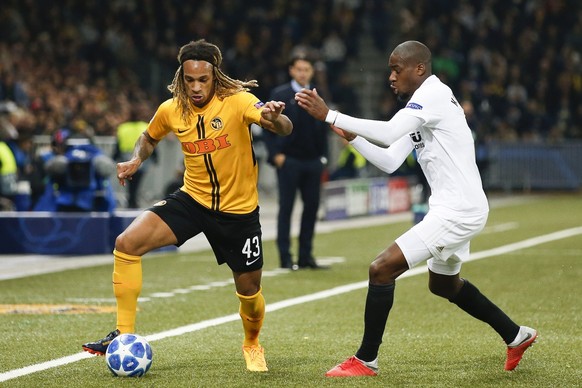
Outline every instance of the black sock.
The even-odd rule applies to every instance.
[[[363,339],[360,348],[356,353],[356,357],[364,361],[372,361],[376,359],[383,335],[389,313],[393,305],[395,284],[385,285],[377,285],[369,284],[365,307],[364,322],[365,325]]]
[[[468,280],[463,279],[464,283],[459,292],[455,297],[448,301],[455,304],[463,310],[475,318],[487,323],[502,337],[506,344],[511,343],[517,335],[520,327],[515,323],[498,307],[486,297],[473,285]]]

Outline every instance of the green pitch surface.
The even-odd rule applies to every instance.
[[[105,336],[115,325],[114,303],[111,284],[111,264],[0,282],[0,387],[86,387],[121,386],[168,387],[363,387],[569,387],[582,386],[582,197],[578,193],[532,197],[492,209],[486,229],[472,242],[473,261],[464,264],[462,273],[518,323],[539,329],[539,341],[527,352],[516,372],[504,372],[505,346],[493,329],[428,291],[426,270],[416,268],[397,281],[395,304],[391,312],[379,358],[380,372],[377,377],[337,379],[324,378],[324,372],[355,353],[362,335],[368,264],[382,249],[410,226],[410,222],[341,230],[316,236],[316,255],[332,262],[330,271],[277,271],[278,261],[273,241],[264,243],[266,261],[263,288],[268,308],[261,336],[270,372],[259,374],[246,371],[241,351],[242,328],[230,273],[226,266],[217,266],[211,252],[156,255],[143,259],[144,284],[139,307],[137,332],[149,338],[155,357],[149,374],[139,379],[115,378],[108,371],[103,358],[82,353],[80,344]]]

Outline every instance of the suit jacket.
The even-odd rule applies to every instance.
[[[281,101],[287,104],[283,113],[289,118],[293,124],[293,132],[288,136],[278,136],[269,131],[265,131],[265,141],[268,151],[268,163],[273,164],[274,155],[281,153],[294,158],[302,160],[308,160],[319,159],[322,157],[327,157],[328,149],[328,145],[327,138],[329,130],[326,123],[318,120],[314,118],[298,105],[295,99],[295,92],[292,87],[290,81],[273,89],[270,96],[270,100]]]

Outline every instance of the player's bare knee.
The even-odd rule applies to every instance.
[[[371,283],[376,284],[389,284],[394,282],[399,274],[394,266],[388,261],[383,258],[379,257],[371,263],[369,267],[369,279]]]
[[[240,295],[248,297],[251,297],[255,295],[261,290],[260,285],[259,285],[252,283],[245,283],[243,284],[236,284],[236,292]]]
[[[257,294],[261,289],[261,271],[245,272],[233,272],[233,276],[237,293],[244,296],[252,296]]]
[[[369,277],[371,281],[375,281],[382,274],[381,267],[382,267],[380,263],[379,264],[377,259],[370,264],[369,269]]]
[[[115,249],[118,251],[123,252],[127,254],[135,254],[135,247],[130,242],[131,240],[127,238],[127,236],[125,232],[124,232],[117,236],[117,237],[115,241]]]

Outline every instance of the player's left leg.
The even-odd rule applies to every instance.
[[[507,359],[505,365],[505,370],[513,370],[519,363],[526,349],[533,344],[537,336],[537,331],[528,327],[518,325],[497,306],[484,295],[469,281],[460,277],[459,273],[453,274],[445,274],[433,272],[436,270],[440,272],[447,272],[442,267],[436,266],[432,260],[429,264],[429,288],[432,293],[447,299],[475,318],[487,323],[499,334],[507,345]]]
[[[432,293],[447,299],[475,318],[488,323],[503,339],[508,344],[514,340],[519,331],[519,326],[512,321],[504,312],[484,295],[471,283],[468,280],[460,278],[459,274],[453,275],[444,275],[433,272],[429,270],[429,288]]]
[[[259,336],[265,314],[265,302],[261,288],[263,260],[262,236],[259,218],[259,207],[255,211],[243,215],[222,213],[221,215],[206,213],[206,226],[205,234],[214,251],[218,264],[227,263],[232,272],[236,290],[236,294],[240,301],[239,309],[244,331],[243,352],[248,370],[259,372],[267,371],[263,348],[259,342]]]
[[[236,288],[236,294],[240,300],[239,313],[241,317],[244,331],[243,353],[247,366],[247,370],[261,372],[268,371],[264,355],[264,349],[259,342],[259,336],[262,326],[265,314],[265,302],[260,285],[262,270],[259,269],[254,271],[241,273],[237,272],[233,272]]]
[[[236,294],[240,301],[239,313],[243,321],[243,325],[245,333],[244,346],[259,345],[259,335],[262,325],[265,313],[265,302],[260,285],[261,269],[256,271],[243,273],[234,273],[234,277],[237,291]]]

